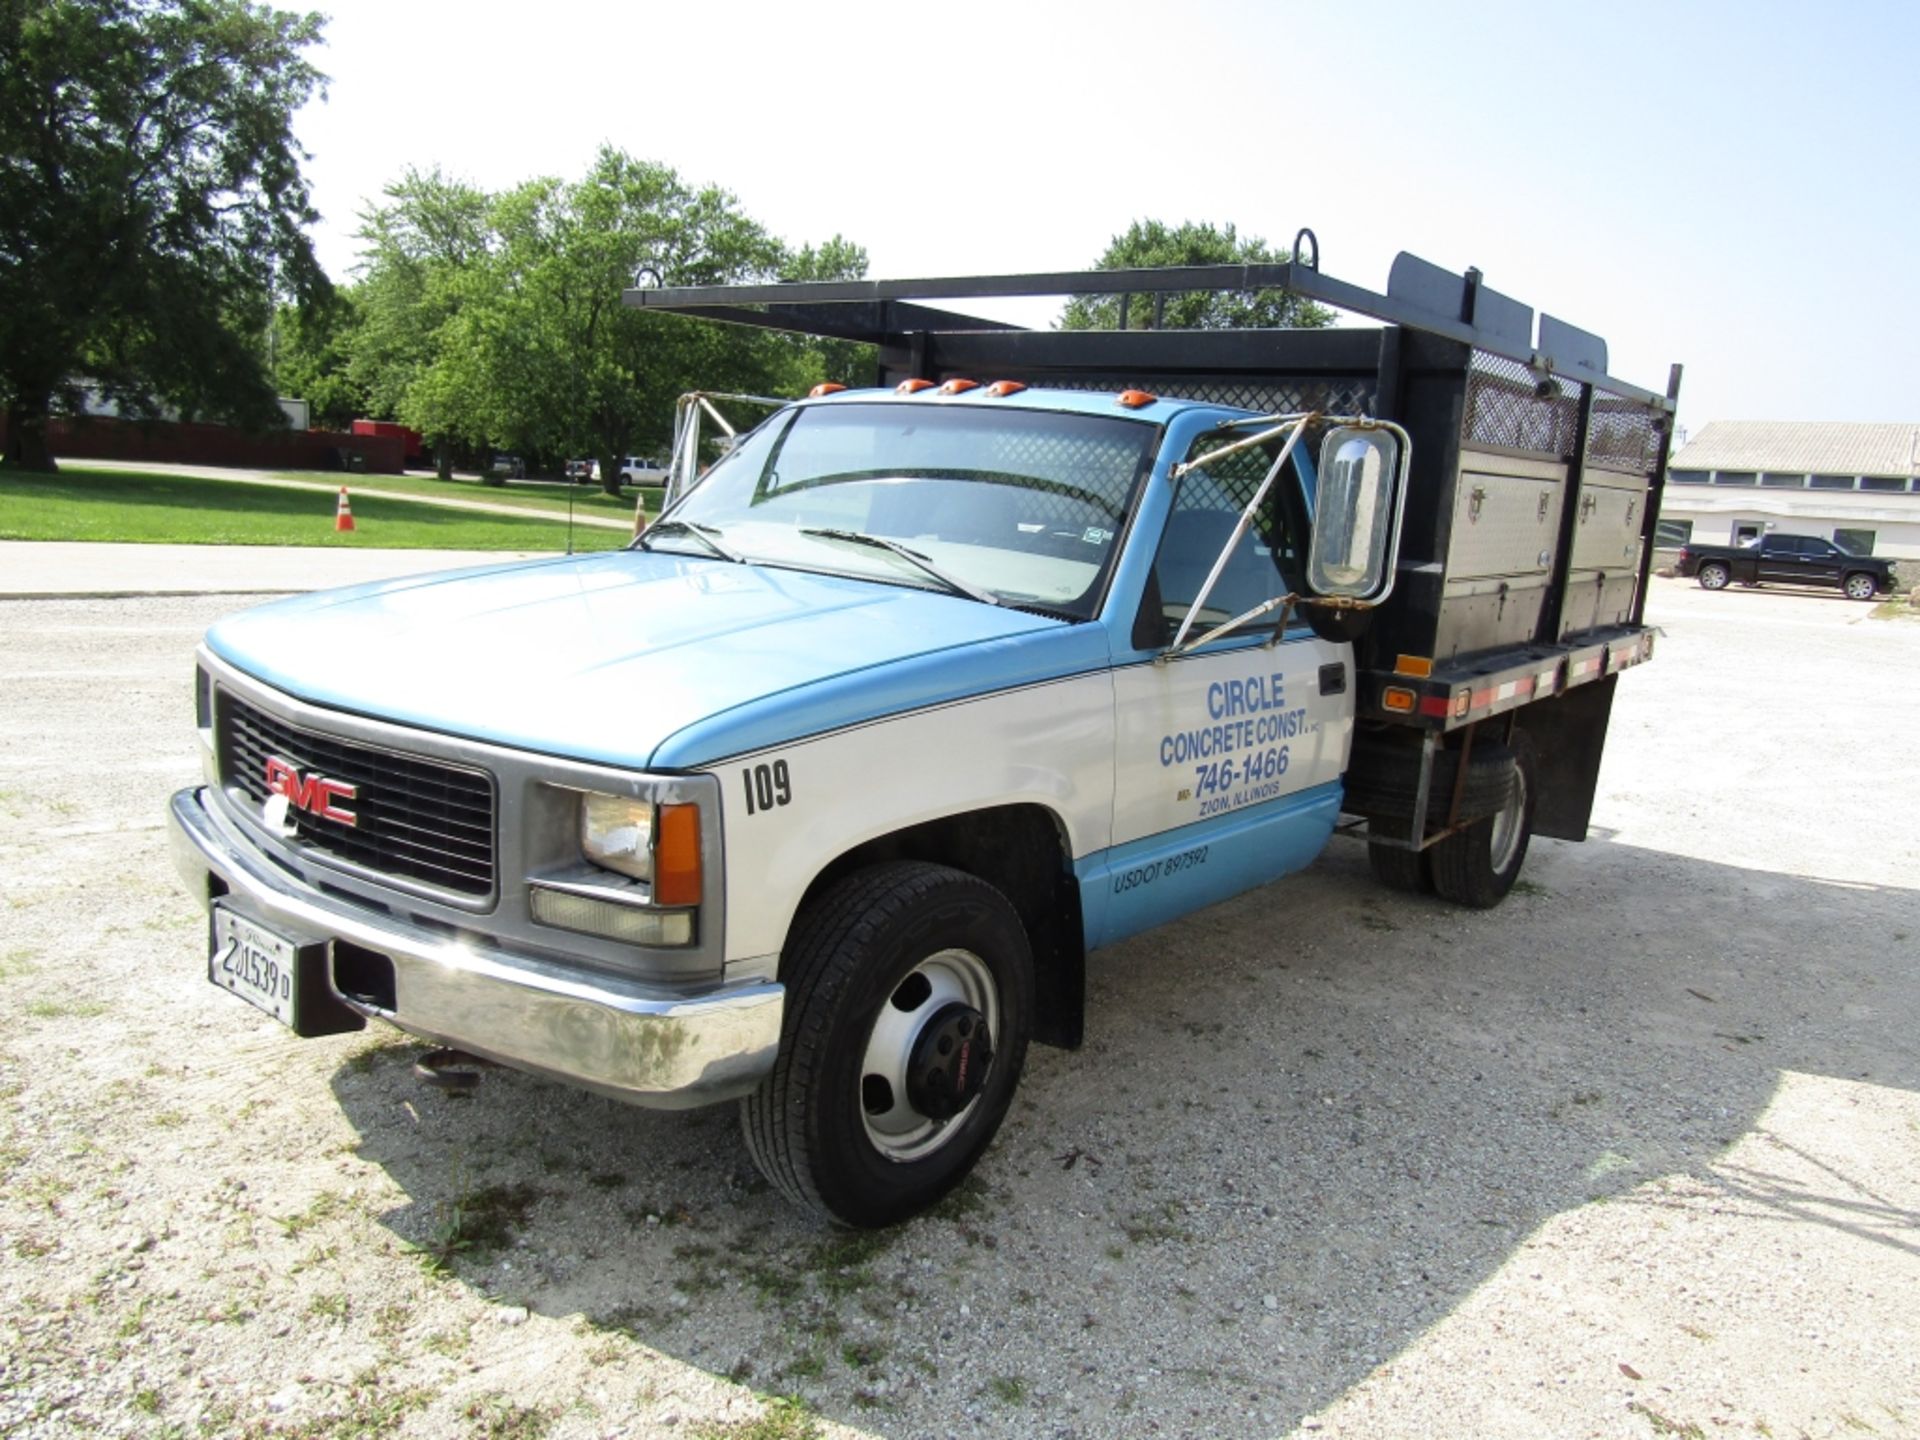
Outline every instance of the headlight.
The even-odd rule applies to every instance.
[[[582,795],[580,833],[582,855],[597,865],[647,882],[653,879],[652,845],[655,810],[651,802],[587,791]]]

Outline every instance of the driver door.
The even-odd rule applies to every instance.
[[[1133,631],[1134,655],[1115,669],[1116,757],[1112,860],[1104,940],[1119,938],[1301,867],[1319,854],[1337,816],[1354,715],[1351,646],[1318,638],[1295,614],[1278,628],[1279,612],[1175,658],[1166,651],[1222,552],[1228,560],[1190,631],[1189,639],[1270,599],[1303,591],[1308,511],[1298,471],[1279,476],[1251,530],[1235,538],[1236,524],[1274,457],[1264,446],[1181,477]]]

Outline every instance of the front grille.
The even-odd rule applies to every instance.
[[[491,895],[494,885],[494,785],[488,772],[379,748],[288,724],[223,690],[217,710],[220,772],[224,783],[263,803],[269,796],[267,760],[278,758],[304,779],[323,778],[356,788],[354,797],[340,804],[356,816],[352,826],[290,805],[286,817],[303,845],[376,873],[407,879],[465,896]]]

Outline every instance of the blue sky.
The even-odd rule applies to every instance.
[[[488,187],[581,172],[602,140],[734,192],[747,212],[796,243],[840,232],[867,246],[876,277],[1087,266],[1133,218],[1230,222],[1279,244],[1312,226],[1328,273],[1379,290],[1400,248],[1457,270],[1477,264],[1492,287],[1608,337],[1614,374],[1657,390],[1674,359],[1687,365],[1680,423],[1692,432],[1713,419],[1920,420],[1909,350],[1920,324],[1920,284],[1913,279],[1917,135],[1912,70],[1920,40],[1920,6],[1870,5],[1209,4],[981,6],[542,3],[538,8],[332,0],[327,44],[316,56],[331,92],[298,122],[323,220],[320,255],[337,276],[354,262],[354,214],[407,166],[438,167]]]

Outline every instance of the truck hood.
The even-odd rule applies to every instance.
[[[903,586],[657,552],[625,551],[415,576],[281,600],[222,619],[207,633],[210,650],[246,673],[311,703],[450,734],[619,766],[686,768],[907,709],[1097,668],[1106,662],[1103,630]]]

